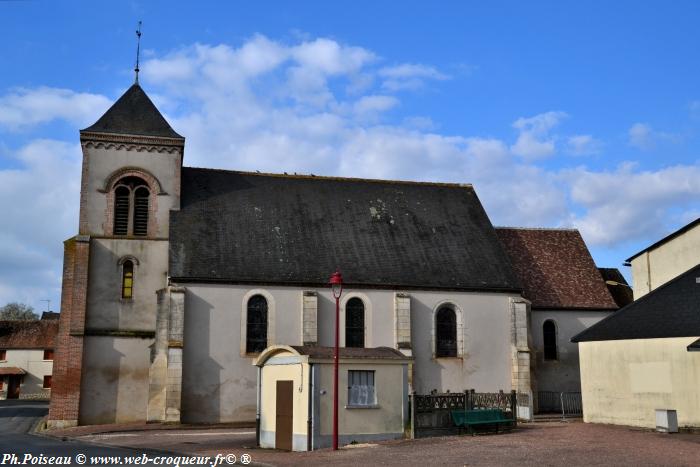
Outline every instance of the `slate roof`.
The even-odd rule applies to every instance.
[[[625,262],[629,263],[631,261],[635,258],[644,253],[653,249],[654,249],[692,229],[700,224],[700,217],[675,231],[651,245],[629,257]]]
[[[518,228],[498,227],[496,231],[509,257],[514,270],[522,284],[524,297],[531,301],[533,308],[548,309],[616,309],[617,307],[602,278],[579,232],[571,229]]]
[[[406,356],[397,350],[387,347],[365,348],[357,348],[341,347],[339,350],[339,358],[374,359],[407,360],[411,358]],[[290,346],[302,355],[306,355],[312,358],[321,359],[333,359],[334,353],[334,347],[312,346]]]
[[[58,330],[59,320],[49,320],[11,321],[0,321],[0,349],[53,349],[55,338]]]
[[[181,210],[172,212],[170,219],[170,274],[174,281],[326,285],[330,275],[339,266],[347,284],[357,286],[436,288],[471,290],[519,291],[519,286],[487,215],[471,186],[307,176],[292,176],[191,168],[182,168]]]
[[[613,281],[623,285],[616,285],[606,284],[608,289],[616,304],[620,308],[624,307],[634,300],[632,288],[628,286],[628,283],[620,271],[616,268],[598,268],[604,281]]]
[[[107,111],[98,121],[80,132],[90,132],[162,137],[183,139],[183,137],[174,131],[150,99],[138,84],[133,84]]]
[[[572,338],[572,342],[600,341],[607,340],[638,339],[700,336],[700,264],[604,319]]]

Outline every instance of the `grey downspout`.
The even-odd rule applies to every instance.
[[[256,446],[260,448],[260,425],[261,403],[261,391],[262,381],[261,383],[262,374],[261,367],[257,367],[257,392],[256,397],[257,401],[256,406]]]
[[[307,425],[307,451],[311,451],[313,448],[313,418],[314,388],[313,384],[314,376],[314,365],[310,363],[309,380],[308,408]]]

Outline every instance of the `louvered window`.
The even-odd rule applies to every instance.
[[[148,187],[142,179],[137,177],[125,177],[118,182],[114,192],[114,216],[113,235],[122,235],[147,236],[148,232],[149,214],[150,192]]]
[[[543,323],[543,333],[544,355],[544,360],[558,360],[556,326],[553,320],[548,320]]]
[[[345,308],[346,313],[345,320],[345,347],[364,347],[365,343],[364,337],[365,325],[365,309],[363,301],[356,297],[349,299]]]
[[[119,186],[115,191],[114,222],[114,235],[127,235],[129,222],[130,200],[130,191],[128,187],[124,186]]]
[[[128,260],[123,263],[122,268],[122,298],[127,299],[131,299],[133,296],[133,288],[134,272],[133,261]]]
[[[267,300],[262,295],[255,295],[248,300],[247,307],[246,347],[246,353],[258,353],[263,351],[267,346],[267,333],[268,307]]]
[[[447,307],[441,307],[436,314],[436,357],[457,357],[457,334],[456,315],[454,309]]]
[[[133,234],[136,236],[146,236],[147,234],[149,207],[149,192],[147,188],[143,187],[140,187],[135,190],[134,201],[134,213]]]

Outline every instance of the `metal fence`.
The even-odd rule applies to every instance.
[[[547,413],[560,414],[564,417],[569,416],[582,416],[582,400],[580,392],[566,392],[538,391],[538,413],[543,414]]]
[[[522,402],[529,402],[528,394],[517,394],[513,391],[508,393],[503,392],[495,393],[478,393],[473,390],[468,390],[461,393],[451,393],[422,395],[412,394],[410,400],[411,424],[411,434],[412,438],[458,434],[458,428],[454,426],[451,416],[451,410],[491,409],[496,408],[500,409],[509,417],[513,418],[517,422],[517,406]]]

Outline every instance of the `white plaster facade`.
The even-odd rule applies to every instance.
[[[6,368],[11,367],[20,368],[26,372],[21,378],[21,382],[19,390],[19,399],[49,399],[51,390],[43,387],[44,383],[44,376],[52,376],[53,366],[53,360],[44,360],[44,349],[16,349],[6,349],[5,354],[6,356],[4,360],[0,360],[0,368]],[[8,394],[10,375],[0,375],[0,382],[2,382],[2,387],[0,390],[0,400],[6,399]]]
[[[671,409],[677,411],[679,427],[700,427],[700,392],[697,387],[700,380],[700,358],[697,352],[688,352],[686,347],[700,337],[640,339],[580,342],[580,353],[584,422],[615,424],[651,428],[656,426],[655,409]]]
[[[654,246],[648,248],[630,260],[632,270],[634,299],[636,300],[700,263],[700,223],[696,223],[686,230],[681,229],[677,235],[673,234],[667,239]]]

